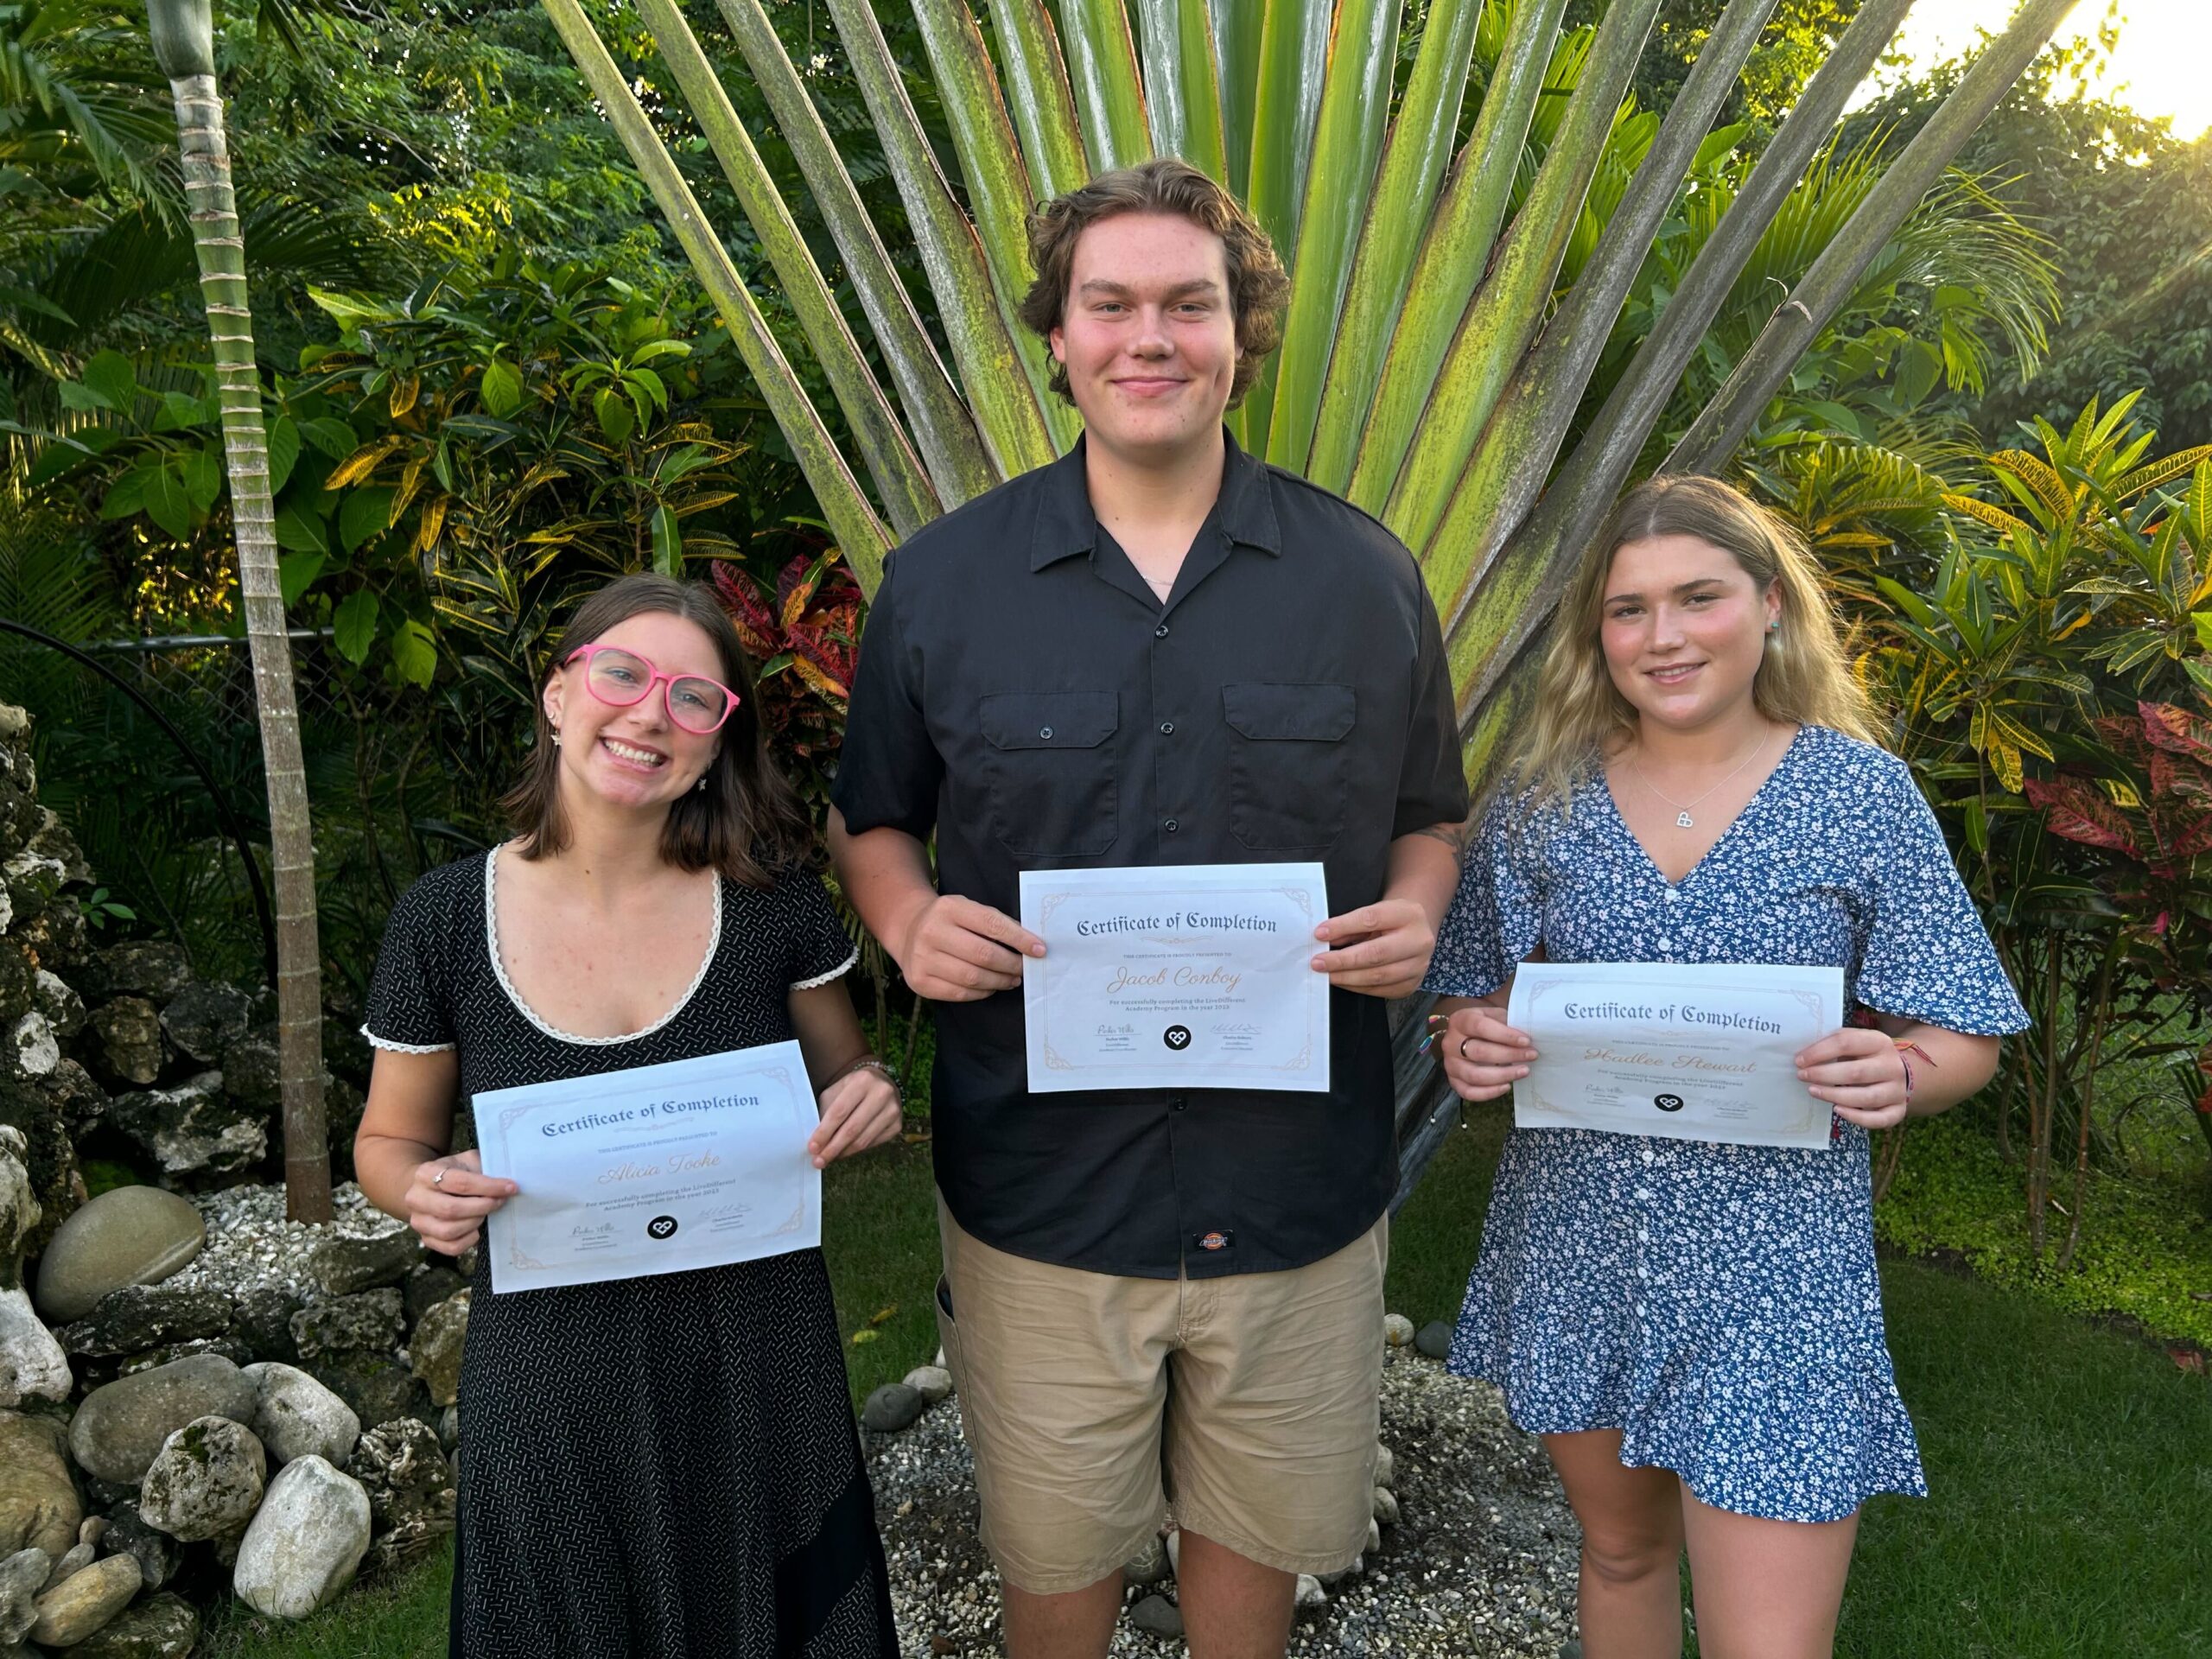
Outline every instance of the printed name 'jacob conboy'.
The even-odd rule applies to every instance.
[[[1116,933],[1161,931],[1179,928],[1197,928],[1217,931],[1274,932],[1280,931],[1277,920],[1260,916],[1210,916],[1193,911],[1159,917],[1120,917],[1077,922],[1077,937],[1087,938]]]

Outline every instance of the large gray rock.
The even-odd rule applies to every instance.
[[[110,1103],[108,1120],[155,1157],[163,1172],[170,1175],[232,1173],[262,1160],[268,1150],[267,1123],[264,1115],[244,1109],[224,1094],[222,1073],[211,1071],[196,1074],[174,1087],[120,1094]]]
[[[429,1422],[436,1413],[423,1386],[397,1357],[369,1352],[350,1351],[328,1356],[313,1363],[312,1374],[338,1395],[364,1424],[377,1425],[404,1418]]]
[[[275,1027],[269,1026],[251,1029],[232,1041],[222,1052],[221,1065],[226,1092],[242,1107],[265,1116],[275,1112],[281,1105],[282,1052]]]
[[[41,1081],[41,1092],[57,1112],[66,1131],[71,1135],[82,1135],[104,1118],[110,1100],[106,1092],[77,1061],[65,1057],[50,1076]]]
[[[55,1036],[65,1042],[75,1037],[86,1023],[89,1015],[80,995],[59,976],[41,966],[35,973],[35,996],[38,1012],[44,1015]]]
[[[147,1523],[185,1542],[200,1541],[234,1532],[249,1522],[263,1499],[267,1480],[266,1457],[257,1439],[241,1423],[224,1417],[206,1415],[170,1434],[148,1469],[141,1484],[140,1513]]]
[[[63,1453],[64,1438],[60,1425],[48,1419],[0,1411],[0,1555],[10,1555],[27,1547],[36,1547],[56,1560],[74,1545],[83,1517],[82,1506]]]
[[[25,1290],[15,1288],[0,1291],[0,1408],[11,1408],[33,1397],[60,1402],[67,1398],[74,1382],[71,1367],[62,1347],[35,1313]]]
[[[256,1360],[290,1363],[298,1359],[298,1348],[290,1329],[291,1318],[302,1306],[299,1295],[277,1287],[258,1287],[238,1294],[234,1304],[233,1336],[244,1342]]]
[[[11,1124],[0,1123],[0,1286],[13,1287],[20,1282],[19,1264],[26,1243],[42,1218],[42,1207],[35,1192],[29,1166],[29,1140],[21,1129]]]
[[[200,1632],[199,1615],[191,1604],[175,1593],[165,1593],[127,1609],[69,1652],[71,1659],[188,1659]]]
[[[106,1557],[38,1597],[35,1604],[38,1617],[29,1633],[32,1641],[48,1647],[65,1648],[78,1645],[110,1622],[126,1607],[142,1586],[137,1561],[128,1554]]]
[[[42,1078],[51,1074],[62,1058],[60,1041],[52,1023],[41,1011],[35,1009],[22,1014],[0,1033],[0,1067],[25,1078]]]
[[[108,1294],[128,1286],[155,1285],[194,1262],[204,1247],[207,1230],[200,1211],[184,1198],[157,1187],[133,1185],[103,1192],[75,1211],[54,1236],[40,1262],[35,1300],[41,1313],[59,1325],[83,1318]]]
[[[346,1353],[391,1354],[399,1346],[404,1318],[404,1301],[397,1288],[385,1287],[337,1297],[302,1308],[291,1319],[291,1331],[302,1361],[311,1362],[333,1355]]]
[[[288,1464],[272,1483],[239,1548],[232,1579],[234,1592],[257,1611],[270,1617],[296,1619],[307,1617],[338,1596],[352,1581],[372,1541],[372,1505],[363,1485],[319,1456],[308,1455]]]
[[[433,1429],[417,1420],[404,1418],[378,1425],[364,1434],[347,1468],[367,1492],[372,1516],[372,1567],[385,1573],[419,1557],[454,1528],[457,1494],[454,1472]]]
[[[69,1449],[79,1465],[103,1480],[128,1484],[139,1483],[169,1435],[196,1419],[214,1414],[243,1423],[253,1414],[255,1387],[228,1358],[203,1354],[122,1377],[95,1390],[80,1404],[68,1428]]]
[[[12,1644],[21,1642],[36,1620],[35,1601],[44,1587],[51,1569],[51,1558],[41,1549],[33,1546],[11,1554],[0,1561],[0,1654],[9,1651]]]
[[[425,1384],[434,1404],[445,1408],[457,1403],[472,1292],[465,1289],[425,1313],[410,1338],[409,1352],[413,1374]]]
[[[442,1257],[434,1257],[410,1272],[402,1288],[406,1320],[410,1332],[429,1310],[467,1287],[468,1282]]]
[[[884,1384],[873,1391],[865,1401],[861,1415],[863,1426],[874,1432],[896,1433],[909,1427],[919,1416],[924,1408],[923,1397],[916,1389],[902,1382]]]
[[[99,1053],[110,1075],[123,1082],[142,1086],[153,1084],[159,1076],[164,1056],[163,1039],[155,1004],[138,995],[123,995],[92,1012],[89,1020],[100,1041]]]
[[[162,1030],[177,1049],[204,1065],[217,1065],[228,1045],[246,1032],[252,1015],[252,1001],[246,993],[231,985],[194,982],[187,985],[167,1001],[159,1016]]]
[[[118,1503],[107,1516],[109,1526],[100,1542],[106,1554],[130,1554],[139,1564],[144,1586],[158,1589],[175,1575],[183,1546],[168,1535],[146,1524],[133,1498]]]
[[[156,1348],[219,1337],[229,1330],[233,1320],[231,1297],[215,1289],[133,1284],[110,1293],[83,1319],[55,1332],[66,1352],[83,1358],[143,1354]]]
[[[341,1397],[308,1373],[282,1363],[259,1363],[246,1366],[242,1373],[255,1383],[256,1402],[250,1424],[274,1465],[285,1465],[302,1457],[318,1457],[341,1467],[351,1455],[360,1433],[360,1420]]]
[[[32,1205],[0,1198],[0,1208],[14,1209],[13,1216],[0,1216],[0,1289],[20,1284],[19,1258],[38,1255],[50,1238],[85,1200],[86,1194],[70,1134],[66,1109],[54,1077],[29,1079],[0,1069],[0,1140],[12,1149],[0,1159],[13,1158],[27,1175]],[[12,942],[0,938],[0,958]],[[9,1233],[16,1238],[12,1249],[4,1243]]]
[[[316,1244],[310,1259],[310,1270],[324,1291],[333,1296],[346,1296],[380,1287],[400,1286],[424,1258],[419,1236],[404,1224],[364,1237],[332,1236]]]
[[[92,869],[80,846],[56,812],[41,805],[36,812],[36,826],[27,848],[29,852],[54,862],[59,868],[61,887],[91,887],[94,880]]]
[[[130,993],[164,1002],[183,988],[190,978],[189,959],[182,947],[168,940],[128,941],[107,948],[99,953],[111,992]]]

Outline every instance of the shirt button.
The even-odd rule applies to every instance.
[[[1049,741],[1053,737],[1053,729],[1048,726],[1041,728],[1039,734],[1041,740]]]
[[[1169,626],[1163,622],[1155,627],[1155,637],[1160,639],[1168,638],[1169,631]]]
[[[1172,834],[1177,831],[1179,828],[1179,820],[1171,817],[1165,820],[1163,827],[1166,831]]]
[[[1179,1112],[1185,1110],[1186,1107],[1186,1099],[1182,1096],[1171,1096],[1168,1103],[1171,1109]]]
[[[1162,735],[1172,735],[1175,729],[1173,721],[1161,721],[1159,729]]]

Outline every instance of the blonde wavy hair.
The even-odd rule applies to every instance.
[[[1567,812],[1576,787],[1637,730],[1637,712],[1611,682],[1601,644],[1602,607],[1614,556],[1630,543],[1670,535],[1689,536],[1727,552],[1763,591],[1778,582],[1782,605],[1779,624],[1753,683],[1753,699],[1761,714],[1779,723],[1821,725],[1868,742],[1881,742],[1876,713],[1853,672],[1837,618],[1820,583],[1817,566],[1799,534],[1784,521],[1721,480],[1698,475],[1661,475],[1634,486],[1622,499],[1584,553],[1558,611],[1531,717],[1509,772],[1513,789],[1529,793],[1531,808],[1548,804]]]

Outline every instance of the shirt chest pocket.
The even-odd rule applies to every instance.
[[[1356,722],[1355,688],[1340,683],[1226,683],[1223,688],[1224,716],[1229,729],[1231,831],[1241,846],[1254,851],[1321,853],[1334,846],[1343,830],[1348,782],[1349,738]]]
[[[1002,692],[983,696],[980,702],[986,782],[995,835],[1014,853],[1033,856],[1087,856],[1103,853],[1116,839],[1118,804],[1114,736],[1118,726],[1117,695],[1113,691]]]

